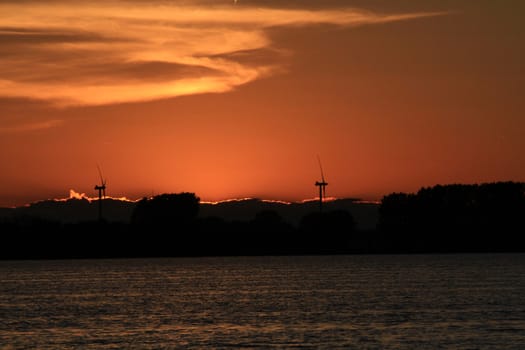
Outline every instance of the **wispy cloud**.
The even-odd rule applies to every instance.
[[[272,27],[298,26],[322,24],[353,26],[408,20],[443,13],[422,13],[380,14],[354,9],[324,10],[311,10],[245,7],[231,4],[218,6],[204,5],[189,0],[178,5],[171,2],[154,1],[106,1],[72,2],[68,1],[4,3],[0,5],[0,66],[0,96],[39,99],[49,101],[59,105],[96,105],[149,100],[201,93],[224,92],[278,71],[280,67],[278,59],[270,60],[246,59],[246,55],[271,54],[280,58],[279,50],[273,47],[268,31]],[[243,59],[238,59],[241,51]]]
[[[61,120],[52,119],[54,120],[37,121],[35,122],[24,123],[8,126],[0,126],[0,134],[14,133],[23,132],[33,131],[52,128],[60,125],[64,122]]]

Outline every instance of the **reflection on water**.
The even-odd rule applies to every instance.
[[[352,256],[191,258],[114,260],[0,261],[0,343],[7,349],[111,349],[250,348],[277,348],[436,349],[523,349],[525,342],[525,254],[481,254],[477,255]]]

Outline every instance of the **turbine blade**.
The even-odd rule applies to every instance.
[[[102,174],[101,170],[99,165],[97,163],[97,167],[99,175],[102,185],[104,185],[105,184]]]
[[[321,162],[319,155],[317,155],[317,157],[320,169],[322,180],[323,184],[325,182],[324,175]]]

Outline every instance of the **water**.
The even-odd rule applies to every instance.
[[[188,258],[120,260],[0,261],[0,349],[212,349],[235,348],[367,349],[525,349],[525,254],[481,254],[475,255],[352,256]]]

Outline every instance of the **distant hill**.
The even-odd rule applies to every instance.
[[[72,223],[98,220],[98,215],[99,205],[98,201],[90,201],[86,199],[71,198],[66,200],[46,200],[32,203],[28,205],[14,208],[0,208],[0,217],[7,217],[26,218],[30,217],[66,223]],[[136,203],[131,201],[126,201],[108,198],[103,200],[103,217],[109,221],[116,222],[129,222],[131,215]]]
[[[297,225],[302,217],[306,214],[320,210],[318,201],[313,201],[289,203],[256,199],[244,199],[225,201],[214,203],[200,203],[199,217],[218,217],[228,221],[245,221],[253,219],[257,213],[266,210],[273,210],[280,214],[286,221],[293,225]],[[84,199],[71,198],[67,200],[48,200],[33,203],[29,205],[15,208],[0,208],[0,218],[36,218],[68,223],[98,220],[98,201],[91,201]],[[338,199],[325,202],[323,209],[327,211],[336,210],[348,210],[353,216],[359,229],[375,229],[378,219],[378,210],[379,204],[375,203],[361,202],[354,199]],[[108,198],[103,200],[103,217],[110,222],[129,223],[136,202]]]
[[[221,202],[217,204],[201,204],[199,216],[204,217],[214,216],[223,218],[230,221],[235,220],[243,221],[253,219],[258,212],[264,210],[273,210],[280,214],[286,221],[296,226],[302,217],[309,213],[319,211],[319,201],[314,201],[287,203],[271,201],[264,201],[257,199],[245,199],[243,200],[237,200]],[[378,210],[379,204],[375,203],[361,202],[354,199],[338,199],[325,202],[322,209],[327,211],[336,210],[348,210],[353,216],[356,221],[358,229],[375,229],[378,219]]]

